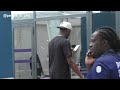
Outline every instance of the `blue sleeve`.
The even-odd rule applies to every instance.
[[[106,67],[108,66],[101,62],[95,62],[92,67],[90,71],[88,73],[86,77],[88,79],[109,79],[110,75],[110,71],[108,67]]]

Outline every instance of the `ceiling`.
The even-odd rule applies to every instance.
[[[36,11],[36,16],[37,18],[44,17],[57,16],[69,15],[80,14],[84,14],[87,12],[85,11]],[[16,20],[19,19],[26,19],[33,18],[33,11],[11,11],[12,13],[12,19]],[[96,11],[94,11],[92,12],[96,12]],[[100,11],[97,11],[97,13],[98,12]]]

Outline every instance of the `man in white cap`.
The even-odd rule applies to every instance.
[[[50,79],[71,79],[71,73],[70,66],[74,72],[82,79],[84,78],[84,77],[80,71],[78,67],[74,61],[72,57],[72,52],[70,43],[67,39],[69,36],[72,29],[72,27],[71,23],[64,21],[63,21],[58,28],[60,29],[60,34],[51,40],[49,44],[49,67]]]

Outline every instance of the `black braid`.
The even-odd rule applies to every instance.
[[[98,30],[101,34],[102,38],[108,41],[111,48],[116,52],[120,52],[120,40],[117,34],[113,28],[106,26],[107,27],[102,27],[97,29],[97,32]]]

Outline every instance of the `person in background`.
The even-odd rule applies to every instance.
[[[38,54],[36,54],[37,67],[37,78],[40,79],[38,78],[42,75],[44,75],[43,69],[39,58]],[[30,63],[30,69],[32,70],[32,63]],[[32,60],[32,56],[31,55],[30,60]],[[32,76],[32,71],[31,73]]]
[[[78,67],[74,61],[72,57],[72,52],[70,43],[68,39],[69,36],[72,29],[72,27],[71,23],[64,21],[63,21],[58,28],[60,29],[60,34],[54,38],[49,42],[49,67],[50,79],[71,79],[71,72],[70,67],[82,80],[84,77],[80,71]]]

